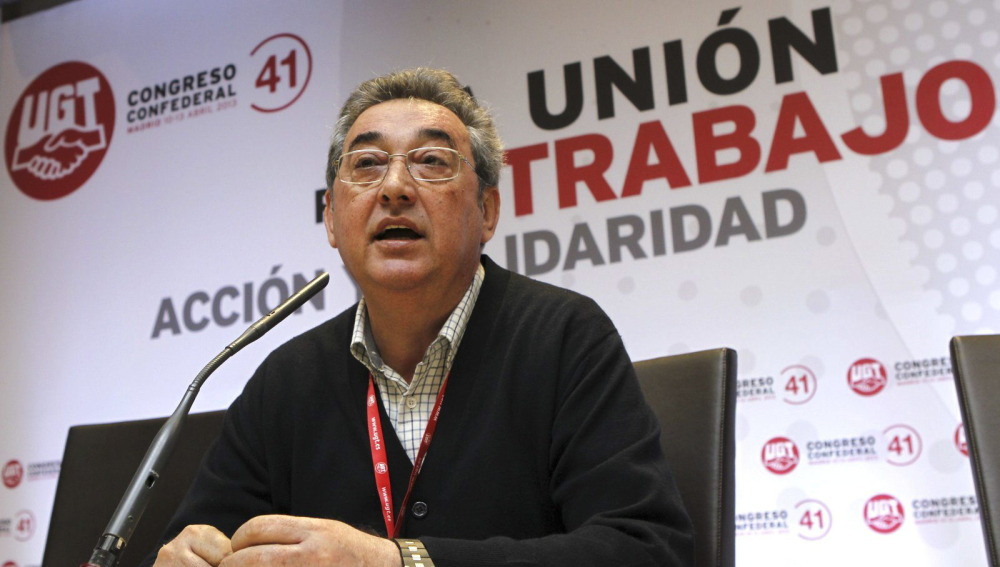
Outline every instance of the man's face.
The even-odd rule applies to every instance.
[[[480,246],[494,235],[499,209],[498,188],[486,188],[481,206],[478,199],[478,179],[472,166],[463,162],[458,178],[447,181],[415,181],[407,170],[403,157],[393,157],[384,181],[374,185],[352,185],[336,179],[330,193],[324,216],[330,244],[339,250],[345,265],[366,296],[381,291],[439,290],[442,295],[453,295],[456,289],[464,293],[479,262]],[[397,99],[375,105],[361,114],[347,134],[343,152],[375,148],[393,154],[403,154],[418,147],[433,146],[453,148],[472,161],[467,128],[454,113],[439,105],[423,100]]]

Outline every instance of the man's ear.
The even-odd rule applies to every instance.
[[[485,245],[495,234],[498,222],[500,209],[500,196],[498,188],[494,186],[484,188],[482,199],[482,207],[484,218],[483,232],[481,239],[481,245]]]
[[[335,223],[333,212],[333,201],[332,188],[328,188],[324,195],[324,205],[323,218],[329,243],[333,248],[337,248],[335,233],[334,229]]]

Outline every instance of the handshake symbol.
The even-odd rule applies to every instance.
[[[77,170],[90,153],[106,147],[103,127],[86,130],[75,128],[68,128],[56,133],[47,133],[31,146],[18,148],[15,152],[12,167],[14,171],[26,169],[40,179],[53,180],[62,178]]]

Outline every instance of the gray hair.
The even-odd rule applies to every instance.
[[[337,173],[337,163],[342,153],[348,132],[360,115],[367,109],[380,103],[395,99],[421,99],[441,105],[454,113],[468,129],[476,173],[479,178],[479,198],[486,187],[497,186],[504,160],[503,146],[491,116],[459,82],[451,73],[443,70],[424,68],[416,68],[392,73],[365,81],[354,90],[342,107],[332,138],[329,150],[326,174],[327,187],[332,187]]]

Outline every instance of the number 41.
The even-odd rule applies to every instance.
[[[295,88],[297,84],[296,61],[297,50],[292,49],[285,58],[278,61],[276,56],[272,55],[267,59],[256,80],[255,86],[259,88],[267,87],[271,93],[274,93],[281,82],[282,78],[279,72],[279,64],[288,69],[288,88]]]

